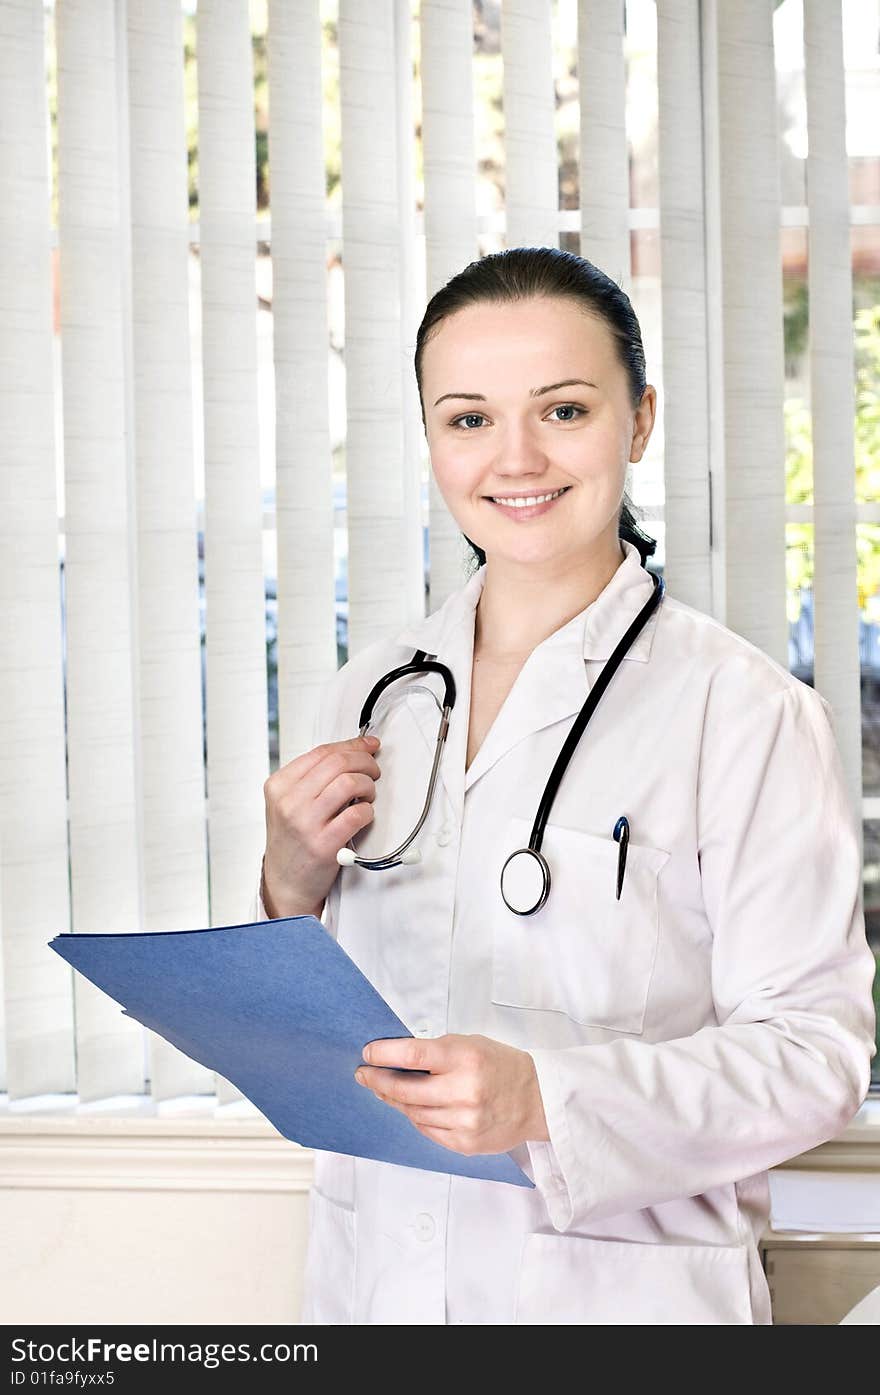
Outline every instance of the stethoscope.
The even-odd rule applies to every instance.
[[[592,715],[624,657],[665,594],[665,581],[658,575],[651,573],[654,592],[621,638],[592,687],[568,734],[550,774],[536,814],[528,845],[510,854],[502,867],[500,882],[501,894],[507,908],[517,915],[532,915],[544,906],[549,896],[551,880],[550,868],[541,850],[545,826],[564,773]],[[356,865],[373,871],[421,861],[420,852],[411,846],[425,822],[434,792],[442,752],[456,695],[455,680],[449,668],[424,651],[417,650],[410,662],[387,673],[372,688],[361,710],[359,721],[359,736],[365,736],[370,723],[375,703],[391,684],[402,678],[417,674],[437,673],[444,679],[445,691],[426,798],[419,819],[409,836],[396,849],[382,857],[366,858],[359,856],[350,844],[338,850],[337,861],[342,866]],[[621,855],[625,858],[628,829],[627,819],[621,818],[615,828],[615,839],[622,842]]]

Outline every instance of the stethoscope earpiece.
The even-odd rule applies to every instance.
[[[360,862],[357,854],[350,846],[345,846],[337,852],[336,859],[339,866],[352,866]],[[421,854],[418,849],[410,848],[403,852],[391,865],[400,865],[415,864],[421,862]]]

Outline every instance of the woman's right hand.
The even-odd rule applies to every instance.
[[[339,871],[336,854],[353,836],[372,822],[375,785],[381,773],[373,754],[381,744],[377,737],[358,737],[320,745],[280,767],[264,783],[267,837],[263,863],[263,902],[271,919],[308,914],[320,916],[325,899]]]

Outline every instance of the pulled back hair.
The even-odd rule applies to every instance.
[[[605,273],[583,257],[551,246],[510,248],[472,261],[434,294],[428,304],[417,334],[414,361],[423,423],[426,427],[422,383],[423,354],[432,334],[447,316],[476,303],[505,303],[539,297],[569,297],[588,313],[604,320],[613,337],[620,363],[627,372],[632,406],[637,408],[646,385],[645,359],[639,323],[627,294]],[[643,565],[656,548],[656,541],[639,528],[629,497],[624,493],[618,523],[618,535],[637,546]],[[485,552],[464,535],[479,567],[486,561]]]

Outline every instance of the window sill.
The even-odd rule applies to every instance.
[[[24,1188],[179,1191],[309,1192],[313,1167],[313,1152],[285,1138],[245,1099],[219,1106],[210,1096],[187,1097],[157,1104],[145,1096],[123,1097],[81,1106],[75,1096],[46,1096],[14,1104],[0,1096],[0,1189]]]
[[[80,1104],[75,1096],[59,1095],[12,1103],[0,1095],[0,1188],[90,1188],[170,1190],[256,1190],[308,1192],[313,1168],[313,1151],[286,1139],[246,1099],[219,1106],[210,1096],[185,1097],[157,1103],[143,1096],[119,1097],[91,1104]],[[776,1170],[859,1172],[880,1169],[880,1097],[871,1096],[841,1135],[777,1166]]]

